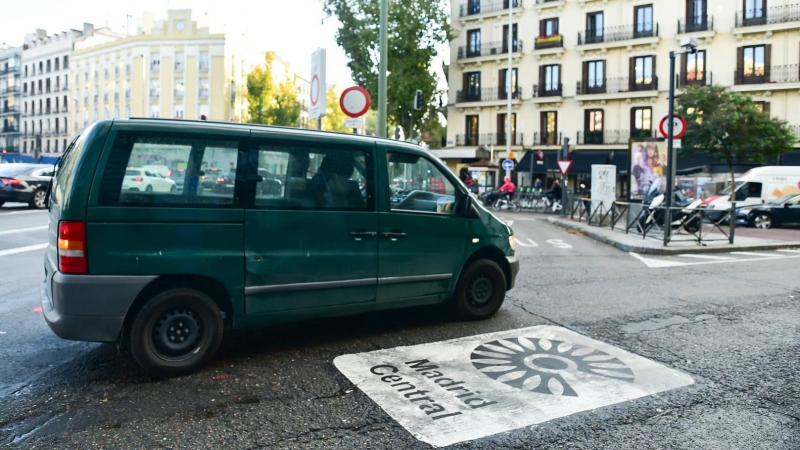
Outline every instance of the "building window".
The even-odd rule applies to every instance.
[[[51,153],[50,146],[50,140],[47,140],[46,143],[46,153]]]
[[[646,138],[651,137],[652,121],[652,107],[638,107],[631,109],[631,126],[632,132],[631,138]]]
[[[29,142],[25,141],[23,143],[23,153],[27,153],[27,143]]]
[[[46,70],[48,73],[51,72],[51,60],[47,60],[46,63]]]
[[[587,14],[586,43],[587,44],[603,42],[604,32],[604,14],[601,12]]]
[[[765,101],[754,101],[754,106],[756,110],[762,113],[767,113],[767,115],[770,111],[770,103]]]
[[[745,19],[760,19],[765,17],[764,4],[766,0],[744,0],[744,15]]]
[[[68,59],[69,57],[65,55],[63,58],[63,67],[64,69],[68,69],[69,66],[68,63],[69,60]]]
[[[695,25],[696,25],[695,29],[701,30],[704,29],[698,26],[705,25],[707,21],[706,17],[707,5],[707,0],[688,0],[690,9],[690,22]]]
[[[464,146],[478,146],[479,127],[479,116],[475,115],[467,115],[465,118],[465,137]]]
[[[583,87],[580,93],[582,94],[605,93],[605,61],[600,61],[590,61],[584,62]]]
[[[507,143],[506,139],[508,126],[507,117],[508,117],[506,113],[502,113],[497,115],[497,145],[506,145]],[[518,142],[518,137],[516,131],[516,113],[512,113],[511,118],[511,145],[522,145],[522,142]]]
[[[58,153],[58,140],[56,139],[52,142],[54,142],[54,153]]]
[[[541,112],[541,127],[540,127],[542,135],[541,142],[542,145],[557,145],[559,140],[558,139],[557,112],[553,111]]]
[[[633,71],[634,75],[633,86],[633,90],[652,89],[654,82],[654,56],[644,56],[642,57],[637,57],[633,58]]]
[[[176,52],[175,57],[175,71],[180,73],[184,71],[185,64],[184,53],[180,52]]]
[[[200,78],[199,83],[199,97],[202,98],[208,98],[209,96],[209,82],[208,78]]]
[[[745,78],[749,78],[764,77],[765,73],[766,46],[762,45],[758,46],[746,47],[742,48],[743,56],[743,74]]]
[[[184,82],[181,81],[175,82],[174,97],[180,99],[184,97],[185,89],[185,87]]]
[[[180,120],[184,119],[184,110],[182,106],[178,106],[175,108],[174,117],[176,119],[180,119]]]
[[[475,30],[467,30],[467,57],[480,56],[481,52],[481,29]]]
[[[587,110],[585,113],[585,123],[584,129],[585,135],[583,143],[588,145],[595,144],[603,144],[603,110]]]
[[[698,51],[693,54],[689,53],[685,54],[685,65],[683,80],[686,84],[704,84],[705,79],[706,55],[706,51]]]
[[[648,37],[653,36],[653,5],[647,5],[635,7],[635,37]]]
[[[159,118],[160,114],[160,106],[158,105],[151,105],[150,108],[150,117],[153,118]]]
[[[209,53],[207,52],[202,52],[200,53],[199,62],[199,68],[201,71],[205,71],[209,70],[210,64]]]
[[[160,70],[160,55],[157,53],[153,53],[152,55],[151,53],[151,58],[150,67],[152,71],[156,71]]]
[[[464,88],[462,101],[468,102],[481,100],[481,72],[468,72],[464,74],[464,79],[463,83]]]
[[[540,21],[540,37],[549,37],[554,36],[559,34],[559,18],[551,18],[549,19],[544,19]]]
[[[503,69],[499,71],[500,95],[500,99],[508,99],[509,92],[508,77],[508,69]],[[518,82],[518,69],[514,67],[511,71],[511,94],[513,99],[519,99],[520,97]]]
[[[518,35],[517,31],[518,29],[517,24],[513,24],[512,29],[512,37],[511,35],[512,43],[512,52],[518,52]],[[502,53],[508,53],[508,48],[509,30],[508,25],[503,25],[503,34]]]
[[[548,65],[541,67],[541,84],[543,85],[544,91],[547,95],[552,95],[561,92],[561,88],[560,65]]]
[[[55,69],[55,71],[59,71],[60,69],[60,61],[57,57],[54,61]]]

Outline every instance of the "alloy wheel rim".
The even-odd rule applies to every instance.
[[[39,208],[43,208],[45,205],[45,193],[42,191],[37,191],[35,195],[34,196],[34,204]]]
[[[205,328],[202,320],[195,311],[185,307],[173,307],[164,312],[155,322],[150,337],[152,348],[159,358],[169,361],[181,361],[192,357],[203,344],[206,338]]]
[[[771,227],[771,221],[768,217],[764,216],[758,216],[755,220],[756,227],[762,229],[767,229]]]

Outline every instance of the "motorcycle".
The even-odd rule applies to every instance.
[[[699,232],[702,228],[702,217],[696,214],[696,210],[701,206],[702,200],[695,200],[676,213],[672,213],[671,229],[675,231],[682,228],[687,232],[693,234]],[[642,230],[646,229],[653,223],[663,228],[665,224],[665,210],[661,208],[665,200],[665,195],[654,192],[647,196],[644,201],[644,207],[648,212],[640,217],[639,221],[639,225]],[[681,199],[676,199],[679,203]]]

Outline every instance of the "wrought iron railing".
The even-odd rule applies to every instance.
[[[654,90],[658,90],[658,76],[653,76],[645,79],[611,78],[600,80],[595,80],[591,83],[583,81],[577,81],[576,91],[578,95],[601,94],[612,94],[630,92]]]
[[[736,14],[736,27],[745,27],[772,24],[776,24],[800,21],[800,4],[795,4],[791,5],[786,5],[767,8],[758,8],[738,11]]]
[[[534,49],[536,50],[556,48],[562,48],[564,44],[563,40],[563,36],[559,35],[555,35],[553,36],[540,36],[535,39]]]
[[[483,88],[475,90],[457,91],[456,96],[456,103],[477,102],[482,102],[504,100],[508,99],[508,89],[492,88]],[[512,90],[511,94],[513,100],[520,100],[522,97],[522,89],[518,87]]]
[[[658,23],[647,22],[642,24],[613,27],[609,27],[601,29],[589,29],[578,33],[578,45],[582,45],[630,40],[654,37],[659,37],[659,27]]]
[[[460,46],[458,49],[458,54],[457,59],[463,59],[484,56],[507,55],[509,47],[508,46],[507,41],[498,41],[483,43],[483,42],[476,46]],[[522,52],[523,47],[523,43],[521,40],[517,40],[511,47],[512,53]]]
[[[632,132],[629,130],[604,130],[592,131],[586,130],[577,132],[577,139],[576,141],[578,145],[627,145],[630,139],[647,139],[656,137],[653,130],[636,129]]]
[[[710,31],[714,30],[714,16],[703,15],[701,16],[694,17],[687,19],[679,19],[678,24],[678,34],[691,33],[695,32]]]
[[[459,17],[466,17],[486,13],[496,12],[506,10],[509,8],[509,0],[495,1],[489,1],[471,0],[464,4],[460,5],[459,12]],[[521,6],[522,2],[521,0],[513,0],[512,4],[515,9]]]
[[[736,85],[778,83],[795,83],[800,82],[800,65],[794,64],[795,65],[772,66],[761,68],[758,70],[750,70],[746,71],[742,68],[737,69],[734,74],[734,81]]]
[[[563,95],[563,85],[560,83],[557,84],[552,83],[548,84],[542,84],[534,85],[533,92],[534,97],[542,98],[545,97],[559,97]]]
[[[537,146],[558,145],[562,145],[562,133],[556,132],[549,132],[545,131],[543,132],[535,132],[533,136],[533,144],[531,145]]]

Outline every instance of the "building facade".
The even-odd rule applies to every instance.
[[[0,153],[19,153],[21,146],[21,70],[22,48],[0,46]]]
[[[678,54],[675,80],[678,90],[687,85],[717,84],[752,96],[765,111],[800,127],[800,8],[786,0],[465,0],[452,3],[452,24],[459,36],[451,43],[450,84],[448,112],[448,148],[459,149],[491,148],[495,164],[506,157],[506,143],[510,140],[517,160],[518,182],[530,184],[532,172],[556,174],[555,153],[568,137],[574,163],[571,173],[590,173],[592,163],[616,163],[621,174],[627,174],[628,139],[656,137],[661,118],[667,115],[671,51],[682,52],[680,40],[691,36],[701,43],[696,54]],[[508,96],[512,101],[512,129],[509,137],[505,128]],[[784,163],[800,164],[797,152],[786,156]],[[679,161],[679,169],[688,167],[708,161]],[[507,81],[509,49],[512,55],[512,73],[510,85]],[[509,6],[512,10],[511,44],[508,48]],[[466,161],[452,165],[457,168],[468,165]],[[538,162],[539,151],[544,152],[544,161]]]
[[[141,117],[186,119],[202,119],[220,121],[242,121],[247,113],[246,76],[255,64],[263,63],[264,53],[253,50],[245,41],[213,33],[192,20],[191,10],[170,10],[163,21],[143,21],[143,27],[136,35],[108,40],[86,39],[76,45],[72,64],[73,82],[71,94],[75,101],[72,117],[74,125],[70,132],[76,134],[95,121],[114,118]]]

